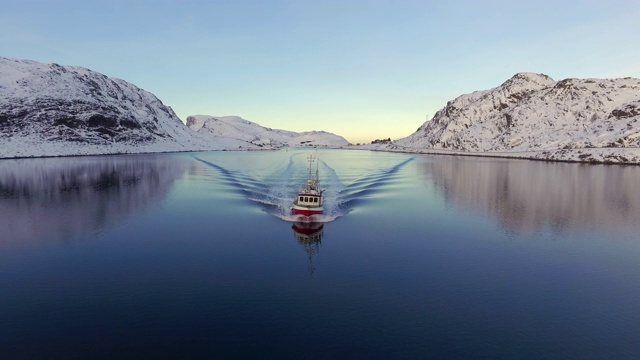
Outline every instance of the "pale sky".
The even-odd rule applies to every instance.
[[[0,0],[0,56],[85,67],[112,77],[121,78],[155,94],[185,122],[188,115],[204,114],[216,116],[237,115],[267,127],[296,131],[323,130],[341,135],[353,143],[388,137],[396,139],[408,136],[451,99],[465,93],[496,87],[518,72],[542,72],[557,80],[572,77],[587,78],[640,77],[640,0],[439,1],[259,0],[250,1],[93,0]]]

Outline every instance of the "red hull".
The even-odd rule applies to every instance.
[[[299,209],[293,208],[292,210],[292,214],[295,215],[300,215],[308,217],[314,215],[319,215],[323,214],[323,211],[321,210],[303,209]]]

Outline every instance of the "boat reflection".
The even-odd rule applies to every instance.
[[[309,222],[297,222],[292,225],[292,229],[294,230],[294,234],[298,242],[303,246],[308,258],[308,264],[310,275],[315,271],[315,267],[313,263],[313,258],[318,256],[322,238],[324,225],[323,223]]]

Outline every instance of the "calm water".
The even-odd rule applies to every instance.
[[[321,183],[326,190],[326,215],[315,225],[295,224],[286,211],[306,176],[306,157],[311,151],[293,150],[274,152],[224,152],[0,161],[0,358],[348,358],[567,358],[640,358],[640,167],[586,165],[346,151],[318,151]]]

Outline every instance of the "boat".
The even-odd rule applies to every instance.
[[[312,175],[312,166],[314,161],[316,161],[313,155],[308,155],[309,167],[308,177],[305,185],[298,193],[291,209],[293,215],[300,215],[305,218],[323,214],[323,205],[324,199],[323,190],[319,189],[318,167],[317,162],[315,178]]]

